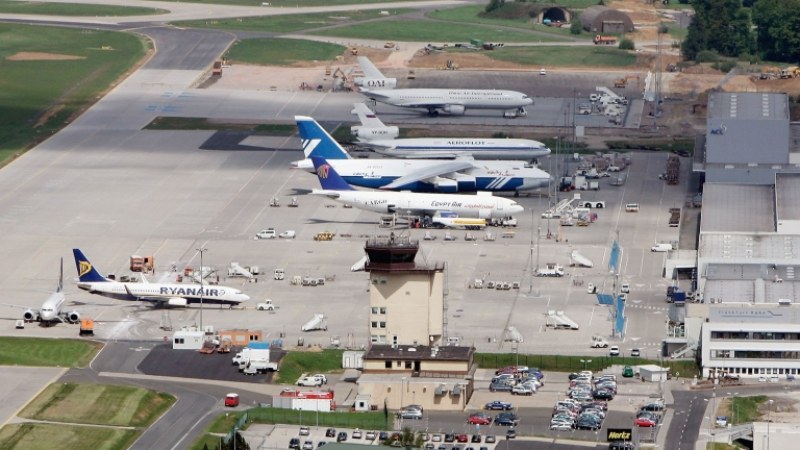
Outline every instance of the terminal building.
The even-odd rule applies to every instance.
[[[793,150],[797,141],[789,121],[788,97],[784,94],[716,92],[709,95],[708,128],[695,155],[694,169],[705,177],[695,271],[693,281],[697,293],[695,303],[686,303],[681,326],[686,349],[697,350],[704,377],[715,378],[727,375],[756,378],[794,377],[800,369],[800,340],[800,199],[800,154]]]

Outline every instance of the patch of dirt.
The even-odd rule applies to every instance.
[[[19,52],[6,58],[6,60],[15,61],[47,61],[70,60],[81,60],[86,58],[81,56],[40,52]]]

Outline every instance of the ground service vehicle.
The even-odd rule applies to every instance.
[[[672,244],[668,243],[659,243],[652,247],[651,248],[651,252],[667,252],[673,250],[673,248]]]
[[[256,239],[274,239],[278,236],[274,228],[269,228],[259,231],[256,235]]]
[[[240,402],[238,393],[230,393],[228,394],[227,394],[224,401],[224,405],[227,407],[234,407],[238,406]]]
[[[608,36],[596,35],[593,40],[594,44],[597,45],[613,45],[617,43],[617,38],[612,36]]]

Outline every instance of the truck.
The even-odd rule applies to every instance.
[[[269,343],[265,342],[250,342],[248,346],[236,354],[232,359],[232,363],[241,367],[249,361],[252,360],[265,360],[269,361],[270,357],[270,350]]]
[[[256,233],[255,238],[256,239],[275,239],[277,236],[276,230],[273,228],[267,228]]]
[[[599,35],[599,34],[594,37],[593,41],[595,45],[613,45],[617,43],[617,38],[612,36],[607,36]]]
[[[608,348],[609,344],[606,340],[601,337],[602,336],[594,335],[596,336],[592,336],[592,340],[590,346],[592,348]]]
[[[246,375],[256,375],[257,373],[274,372],[279,370],[277,363],[262,359],[252,360],[240,365],[240,370]]]
[[[506,216],[508,217],[496,218],[491,219],[490,225],[494,226],[503,227],[517,227],[518,224],[517,219],[511,216]]]
[[[583,201],[579,203],[580,207],[601,209],[605,207],[605,201]],[[598,183],[596,182],[591,182],[594,183]]]
[[[666,294],[666,301],[669,303],[685,303],[686,297],[686,293],[677,286],[668,286]]]
[[[680,208],[670,208],[669,210],[670,214],[670,218],[668,223],[670,227],[678,227],[680,223],[680,218],[681,212]]]
[[[324,383],[324,379],[316,375],[310,376],[304,376],[297,380],[297,386],[312,387],[321,387]]]
[[[285,276],[285,270],[282,268],[276,268],[274,271],[274,280],[281,281],[279,280],[284,280]]]
[[[261,311],[274,311],[275,307],[272,300],[270,299],[266,299],[265,301],[257,304],[256,306],[256,310]]]
[[[564,272],[563,267],[554,263],[546,263],[545,267],[537,270],[536,274],[537,276],[552,277],[560,277],[564,276]]]

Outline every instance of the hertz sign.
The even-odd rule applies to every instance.
[[[607,431],[607,442],[622,441],[632,441],[632,429],[615,429],[609,428]]]

